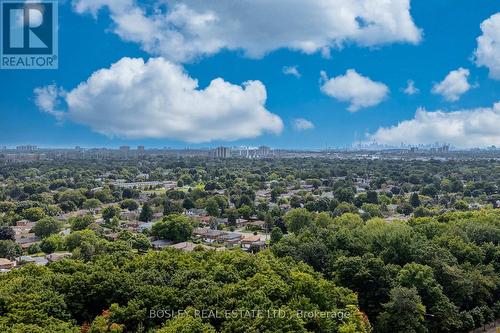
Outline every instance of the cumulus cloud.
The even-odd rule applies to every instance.
[[[181,66],[172,63],[162,58],[153,58],[145,63],[143,59],[123,58],[109,68],[96,71],[84,82],[61,97],[67,106],[67,110],[63,114],[63,118],[91,127],[95,131],[112,137],[135,138],[168,138],[197,143],[215,140],[233,140],[256,137],[266,132],[281,133],[284,123],[278,116],[269,112],[265,107],[267,96],[265,86],[259,81],[246,81],[242,86],[229,83],[220,78],[215,79],[204,89],[199,89],[197,81],[186,74]],[[42,110],[48,112],[54,109],[57,88],[50,86],[35,89],[37,103]]]
[[[477,38],[477,48],[475,51],[475,61],[478,66],[486,66],[489,70],[489,76],[494,79],[500,80],[500,13],[496,13],[481,23],[482,35]]]
[[[283,74],[287,75],[291,75],[297,77],[295,78],[300,78],[301,76],[301,74],[298,69],[297,66],[284,66],[282,70]]]
[[[468,79],[470,73],[468,69],[460,68],[459,69],[452,71],[446,76],[444,80],[439,83],[435,84],[432,89],[432,93],[441,95],[444,98],[449,101],[455,101],[459,100],[461,96],[473,87],[469,84]]]
[[[64,96],[65,92],[54,84],[52,84],[47,86],[34,89],[35,97],[35,103],[39,109],[45,112],[55,116],[59,119],[62,115],[62,111],[59,110],[59,105],[60,97]]]
[[[298,131],[303,131],[311,129],[314,129],[315,125],[310,121],[302,118],[296,118],[298,119],[294,119],[293,124],[294,129]]]
[[[418,44],[421,40],[422,32],[415,24],[410,13],[410,0],[338,0],[334,1],[314,0],[305,1],[301,0],[255,0],[249,1],[219,0],[215,1],[197,0],[155,0],[146,5],[134,0],[73,0],[74,11],[81,14],[89,13],[95,16],[102,8],[106,7],[113,23],[112,30],[124,40],[139,43],[144,50],[155,55],[161,55],[173,61],[184,62],[203,56],[215,54],[224,49],[233,50],[241,50],[249,57],[258,58],[277,49],[286,48],[300,51],[308,54],[319,52],[325,56],[329,56],[331,48],[338,48],[347,43],[354,43],[361,46],[371,46],[399,42]]]
[[[328,78],[325,72],[321,72],[321,79],[323,83],[320,90],[325,94],[341,101],[350,103],[348,110],[352,112],[355,112],[362,108],[374,106],[382,102],[387,96],[389,92],[389,88],[384,83],[372,81],[370,78],[358,74],[354,69],[347,70],[345,75],[341,75],[337,77],[329,79]]]
[[[429,144],[437,142],[447,142],[459,147],[467,148],[476,147],[484,147],[493,145],[500,146],[500,140],[500,101],[489,108],[481,108],[448,112],[440,111],[430,112],[423,109],[418,109],[415,115],[414,119],[403,121],[395,126],[384,128],[379,128],[374,134],[368,135],[370,141],[374,140],[381,144],[398,145],[403,142],[409,144]]]
[[[408,80],[407,82],[407,86],[403,91],[405,94],[410,95],[418,94],[420,91],[419,89],[415,87],[415,84],[413,80]]]

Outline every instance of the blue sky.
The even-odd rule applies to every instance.
[[[255,56],[248,53],[259,49],[254,46],[233,50],[222,49],[198,54],[192,59],[179,59],[168,50],[158,51],[116,30],[118,24],[110,18],[110,13],[123,13],[124,9],[102,7],[94,19],[89,10],[77,10],[72,5],[85,5],[84,0],[59,4],[59,70],[0,70],[0,145],[36,144],[42,146],[72,147],[78,145],[85,147],[131,145],[143,144],[149,147],[202,147],[218,145],[266,145],[285,148],[319,148],[348,145],[357,140],[375,140],[390,144],[398,142],[408,133],[408,143],[449,142],[458,146],[483,146],[500,143],[500,130],[495,130],[494,121],[500,119],[500,103],[497,108],[493,105],[500,101],[500,77],[495,77],[494,66],[500,63],[497,34],[489,37],[497,48],[484,61],[491,66],[479,66],[473,55],[478,47],[477,37],[485,34],[480,24],[500,12],[500,2],[487,0],[412,1],[410,13],[415,26],[422,31],[419,42],[410,41],[411,35],[393,38],[388,42],[363,45],[360,37],[345,40],[341,48],[331,47],[329,58],[320,51],[309,54],[282,46]],[[259,80],[264,86],[268,96],[263,105],[265,114],[259,122],[273,122],[277,118],[269,118],[269,114],[281,119],[282,125],[253,125],[246,134],[247,127],[228,133],[235,124],[229,121],[227,131],[222,127],[215,133],[207,133],[194,141],[184,132],[171,131],[171,126],[159,127],[154,133],[120,130],[121,122],[112,130],[93,123],[100,114],[104,123],[113,122],[116,118],[108,115],[109,108],[121,106],[108,103],[92,105],[79,110],[65,97],[58,97],[60,110],[44,110],[37,106],[34,88],[54,85],[69,93],[99,69],[106,69],[124,57],[149,59],[161,56],[199,83],[197,89],[204,90],[214,78],[222,78],[226,83],[238,86],[249,80]],[[384,84],[388,92],[382,96],[372,96],[369,102],[354,112],[348,110],[353,97],[338,97],[345,93],[341,80],[327,93],[320,88],[330,80],[346,75],[349,68],[370,82]],[[251,124],[254,110],[240,110],[238,99],[233,106],[227,106],[227,112],[243,112],[240,120]],[[468,75],[457,75],[458,82],[443,82],[449,73],[462,68],[468,71]],[[477,124],[463,132],[447,133],[447,123],[465,127],[470,123]],[[313,124],[312,128],[298,130],[293,123],[298,119],[304,119]],[[413,80],[419,92],[412,95],[404,93],[408,80]],[[138,107],[127,111],[132,120],[146,117]],[[284,66],[296,66],[301,77],[283,74]],[[161,113],[175,97],[174,89],[159,108]],[[227,100],[205,97],[216,106],[226,107]],[[78,96],[84,102],[89,101],[90,86]],[[151,94],[162,95],[162,78]],[[424,119],[414,119],[417,108],[424,108]],[[228,121],[223,114],[219,118],[207,120],[206,124]],[[143,8],[145,15],[152,15],[151,9],[135,2],[136,8]],[[355,85],[346,95],[360,94]],[[248,108],[259,106],[259,101],[250,101]],[[442,82],[441,93],[431,91]],[[405,120],[410,122],[400,127],[390,128]],[[320,71],[325,71],[328,77],[321,80]],[[276,34],[274,30],[254,32]],[[368,85],[368,95],[376,88]],[[199,107],[203,113],[203,98]],[[195,126],[189,130],[198,131]]]

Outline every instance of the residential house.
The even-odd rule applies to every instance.
[[[226,249],[223,247],[216,248],[204,245],[199,244],[195,244],[191,242],[184,242],[176,244],[169,246],[172,248],[188,252],[193,252],[196,248],[200,248],[206,250],[212,250],[221,251]]]
[[[133,211],[131,211],[125,210],[120,213],[120,218],[121,220],[125,220],[130,221],[135,220],[139,217],[138,216],[137,212]]]
[[[16,266],[16,265],[15,261],[12,261],[6,258],[0,258],[0,272],[3,272],[8,271]]]
[[[258,221],[254,221],[247,223],[247,227],[252,227],[257,229],[264,230],[266,226],[266,222],[261,220],[256,220]]]
[[[173,245],[173,241],[167,240],[163,240],[159,239],[161,240],[156,240],[152,242],[151,242],[153,249],[158,250],[160,250],[172,245]]]
[[[155,221],[162,219],[164,215],[163,216],[163,212],[157,212],[153,214],[153,216],[152,220]]]
[[[193,216],[194,220],[201,224],[202,225],[206,226],[210,225],[210,223],[213,218],[210,216]]]
[[[228,247],[233,247],[234,245],[238,245],[242,238],[242,234],[238,233],[229,232],[222,235],[218,238]]]
[[[45,256],[45,257],[49,262],[53,262],[69,257],[70,257],[73,255],[69,252],[59,252],[55,253],[52,253]]]
[[[209,229],[207,233],[206,233],[203,240],[209,243],[215,242],[221,240],[221,238],[224,234],[225,236],[225,232],[219,230],[215,230]]]
[[[265,247],[265,242],[261,241],[261,236],[259,235],[244,235],[244,237],[241,241],[241,245],[243,249],[248,250],[253,246],[257,246],[257,247],[261,248]]]
[[[186,211],[185,214],[186,215],[194,217],[199,216],[206,216],[207,214],[206,210],[205,209],[201,209],[193,208]]]
[[[239,218],[237,219],[236,220],[236,225],[238,228],[245,227],[249,221],[245,219]]]
[[[31,245],[38,243],[41,239],[38,237],[33,233],[27,233],[29,234],[16,235],[15,243],[16,242],[24,250],[28,249]]]
[[[33,263],[36,265],[40,266],[44,266],[48,264],[48,260],[46,258],[42,257],[23,256],[22,256],[18,258],[18,263],[22,263],[26,264],[29,263]]]
[[[154,224],[154,222],[148,222],[142,223],[140,221],[137,230],[137,231],[142,233],[143,231],[147,230],[151,230],[151,229]]]

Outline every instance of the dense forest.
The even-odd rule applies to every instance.
[[[405,160],[266,159],[260,160],[151,157],[143,160],[57,160],[26,164],[7,164],[0,167],[0,257],[19,262],[16,268],[0,274],[0,332],[343,332],[467,332],[500,319],[500,162],[493,160]],[[266,236],[266,249],[252,249],[213,247],[195,241],[191,234],[200,223],[187,213],[196,209],[205,211],[209,219],[225,219],[226,223],[209,227],[229,232],[237,230],[237,219],[265,221],[263,230],[250,232]],[[22,220],[34,225],[31,232],[39,240],[28,247],[21,247],[14,231]],[[64,252],[72,255],[43,266],[17,260],[23,255],[39,256]],[[192,241],[198,245],[190,252],[169,248],[153,250],[152,241],[157,239],[177,242]],[[122,212],[137,213],[137,221],[154,223],[150,230],[132,232],[126,229]],[[146,176],[148,187],[123,187],[123,183],[139,184]],[[154,182],[169,182],[170,188]]]

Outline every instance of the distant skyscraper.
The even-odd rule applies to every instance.
[[[220,146],[222,147],[217,147],[213,152],[213,156],[216,158],[229,158],[230,156],[230,150],[228,147],[224,147]]]
[[[123,156],[127,157],[130,151],[130,147],[128,146],[120,146],[119,149],[120,154]]]
[[[271,151],[271,149],[267,146],[261,146],[258,148],[257,155],[260,157],[266,157],[270,155]]]

